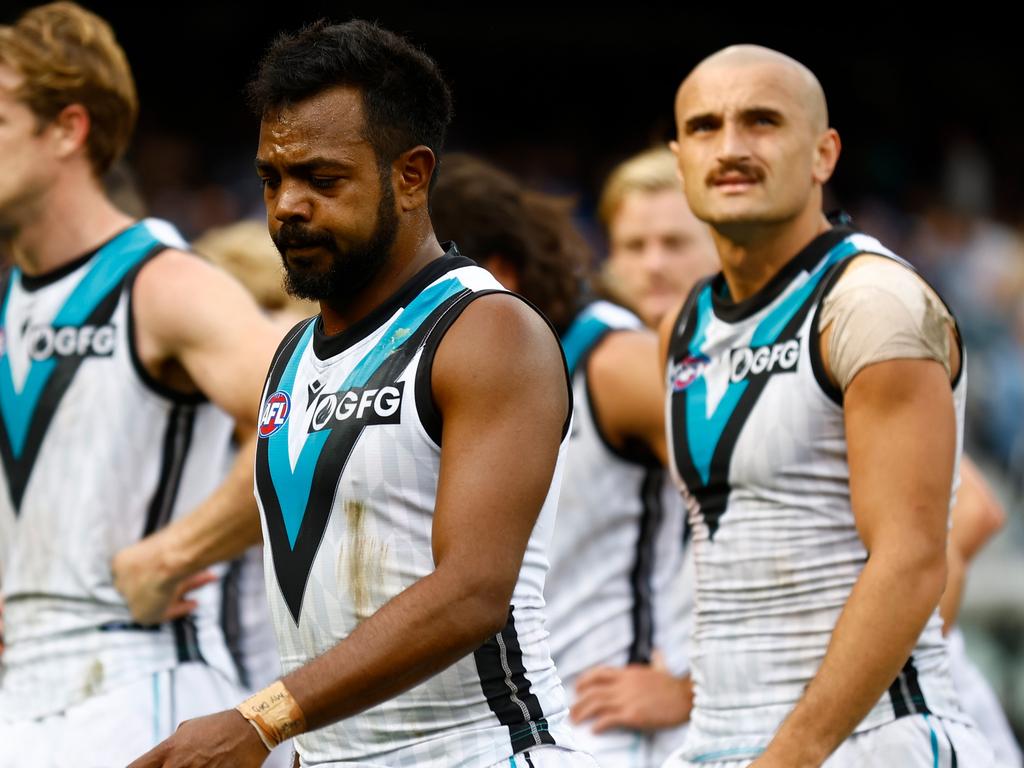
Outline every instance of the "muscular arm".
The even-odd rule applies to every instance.
[[[504,626],[530,534],[551,483],[568,408],[567,386],[557,340],[541,318],[513,296],[492,295],[474,301],[454,324],[437,350],[432,372],[433,394],[445,423],[432,537],[435,570],[389,601],[329,651],[282,680],[304,713],[307,729],[315,729],[364,710],[426,679],[474,650]],[[255,764],[267,754],[251,726],[232,710],[185,724],[176,735],[132,766],[159,766],[173,757],[173,766]],[[239,749],[256,757],[251,763],[238,760]]]
[[[259,310],[245,291],[229,276],[190,254],[170,250],[147,264],[137,277],[133,297],[137,347],[148,372],[166,386],[185,392],[199,391],[235,419],[238,433],[247,436],[225,481],[194,511],[116,555],[112,564],[116,585],[125,597],[137,621],[151,623],[185,614],[195,605],[181,597],[184,590],[206,582],[206,577],[188,578],[213,563],[233,557],[261,540],[258,514],[253,493],[253,465],[260,394],[267,368],[282,333]]]
[[[941,364],[927,360],[893,360],[865,367],[853,380],[845,394],[844,406],[852,504],[858,532],[870,555],[839,618],[820,669],[762,757],[753,764],[757,766],[818,766],[854,729],[897,676],[939,600],[946,578],[946,523],[955,451],[956,427],[949,379]]]

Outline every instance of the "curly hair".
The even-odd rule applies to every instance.
[[[464,154],[453,154],[447,157],[433,197],[431,215],[436,234],[443,240],[454,240],[464,254],[483,263],[500,256],[514,268],[519,279],[519,292],[539,307],[561,333],[566,329],[577,311],[583,289],[585,272],[590,260],[590,248],[571,220],[572,201],[528,190],[513,177],[479,159]]]
[[[100,179],[128,147],[138,112],[138,101],[134,82],[125,53],[116,40],[111,28],[103,19],[71,2],[56,2],[30,9],[14,25],[0,26],[0,62],[19,73],[23,79],[14,94],[36,114],[40,129],[57,117],[64,108],[72,104],[82,104],[89,114],[90,127],[86,141],[87,152],[94,174]]]

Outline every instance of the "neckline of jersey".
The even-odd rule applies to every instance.
[[[315,356],[322,360],[336,356],[373,333],[400,308],[406,305],[429,285],[446,273],[457,268],[469,266],[476,266],[476,262],[462,255],[453,242],[442,243],[445,253],[427,264],[388,298],[355,324],[337,334],[329,335],[324,331],[322,315],[318,316],[315,321],[312,343]]]
[[[52,284],[71,274],[89,262],[97,253],[126,232],[136,226],[140,222],[136,221],[129,226],[118,231],[102,243],[84,254],[73,259],[60,266],[46,272],[34,275],[27,275],[22,270],[18,270],[21,288],[27,292],[34,292]]]
[[[726,322],[735,323],[749,318],[773,303],[799,272],[809,271],[820,262],[831,249],[855,231],[849,228],[836,226],[817,236],[781,268],[760,291],[739,302],[734,302],[728,297],[723,273],[716,274],[710,283],[712,308],[716,317]]]

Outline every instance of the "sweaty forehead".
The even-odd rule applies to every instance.
[[[265,113],[261,121],[259,152],[260,159],[269,160],[276,156],[285,156],[292,160],[299,160],[304,154],[328,155],[338,153],[364,152],[371,148],[366,139],[364,113],[361,94],[356,88],[338,86],[324,91],[309,98]]]
[[[810,120],[818,130],[826,127],[827,118],[823,101],[816,91],[816,86],[791,67],[773,62],[763,63],[722,63],[698,67],[682,84],[676,97],[676,113],[680,125],[694,116],[705,114],[725,115],[755,108],[767,108],[778,112],[790,120]]]

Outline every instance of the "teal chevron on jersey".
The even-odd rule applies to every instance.
[[[687,439],[693,463],[705,485],[709,480],[712,459],[723,432],[748,385],[748,381],[730,382],[724,394],[712,412],[708,414],[706,381],[702,374],[687,389],[686,412]],[[756,327],[749,345],[753,348],[773,344],[786,326],[813,294],[823,276],[834,264],[855,254],[859,250],[856,244],[844,239],[832,249],[803,285],[793,291],[770,312]],[[698,322],[689,350],[692,356],[701,355],[713,311],[711,296],[712,286],[707,284],[698,298],[697,314]]]
[[[331,431],[329,427],[307,435],[294,467],[290,461],[288,435],[294,420],[289,417],[283,427],[268,437],[268,459],[270,473],[279,503],[290,546],[294,549],[303,521],[316,468],[324,445]],[[342,384],[339,391],[363,386],[388,358],[409,339],[432,311],[465,287],[456,279],[452,278],[441,282],[420,293],[400,314],[387,333],[355,367]],[[312,339],[316,320],[311,320],[308,324],[287,365],[278,386],[278,391],[291,393],[300,362]]]
[[[126,274],[147,256],[151,249],[161,244],[142,221],[126,230],[102,247],[90,263],[88,272],[67,299],[53,321],[53,327],[80,326],[105,297],[120,285]],[[20,457],[39,398],[57,364],[55,359],[30,362],[29,373],[20,391],[16,390],[6,348],[0,355],[0,412],[5,424],[13,455]],[[20,279],[20,271],[14,268],[0,318],[0,327],[4,326],[8,298],[16,280]]]

